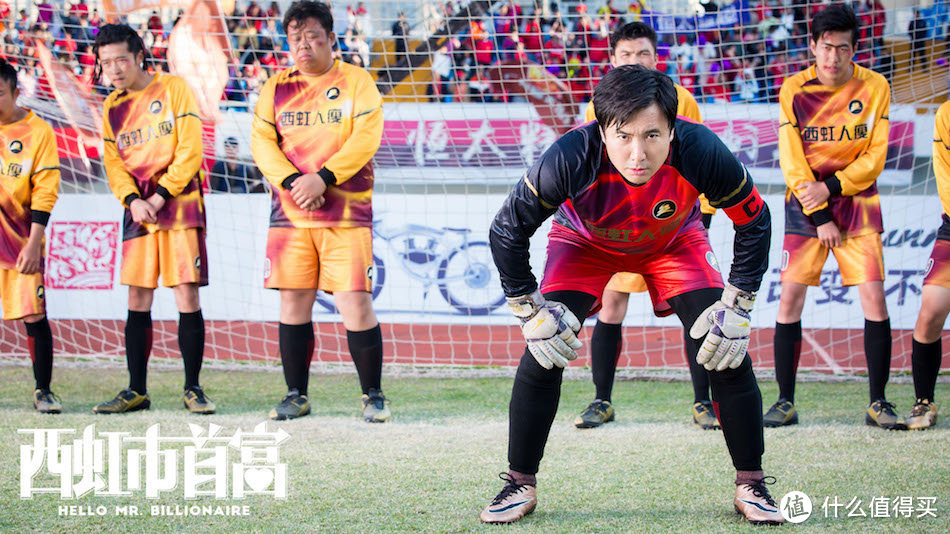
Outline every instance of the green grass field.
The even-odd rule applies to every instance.
[[[288,499],[254,496],[241,501],[201,498],[199,504],[249,505],[249,517],[153,517],[147,514],[128,518],[111,515],[115,505],[187,505],[180,487],[152,502],[141,491],[123,498],[89,496],[65,502],[57,495],[37,495],[31,500],[19,499],[19,447],[33,439],[16,432],[23,428],[81,428],[94,422],[98,431],[125,431],[141,436],[151,424],[160,423],[162,435],[189,436],[188,423],[219,424],[228,435],[261,422],[284,389],[281,373],[206,369],[202,380],[220,413],[203,417],[188,415],[181,406],[181,371],[150,372],[151,411],[118,416],[93,416],[90,407],[113,396],[127,382],[125,369],[56,369],[53,388],[63,398],[65,413],[55,416],[36,414],[29,404],[31,372],[28,367],[0,366],[0,456],[9,460],[1,463],[0,532],[502,532],[714,532],[763,531],[743,523],[731,508],[733,471],[720,432],[700,430],[689,423],[690,385],[682,382],[619,382],[613,394],[619,420],[600,429],[577,431],[570,422],[593,396],[589,381],[565,380],[559,411],[539,474],[539,507],[528,519],[508,527],[480,525],[477,514],[502,486],[495,474],[506,469],[507,407],[512,379],[383,378],[395,421],[381,426],[360,422],[357,377],[313,375],[310,386],[313,415],[277,425],[291,435],[279,452],[289,467]],[[766,431],[765,470],[779,480],[771,491],[777,499],[792,489],[808,493],[814,504],[812,515],[804,524],[775,527],[804,532],[950,532],[950,425],[945,418],[927,432],[886,432],[863,425],[866,383],[800,383],[796,397],[803,419],[800,426]],[[847,503],[857,497],[868,516],[872,497],[936,497],[936,518],[874,517],[824,517],[822,504],[827,496]],[[60,517],[60,505],[107,506],[110,514],[103,517]],[[905,415],[914,395],[911,384],[891,384],[887,393]],[[772,381],[762,381],[763,396],[769,404],[777,393]],[[937,400],[950,401],[950,384],[938,384]]]

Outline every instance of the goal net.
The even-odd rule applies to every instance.
[[[487,243],[489,223],[512,185],[559,135],[580,123],[594,86],[609,68],[609,35],[619,24],[641,19],[659,32],[658,67],[695,95],[704,120],[750,169],[774,215],[771,259],[753,317],[755,328],[750,351],[760,369],[771,369],[773,328],[778,307],[784,183],[777,160],[778,92],[783,80],[809,65],[807,22],[823,3],[798,0],[696,2],[692,0],[494,1],[494,0],[332,2],[339,58],[369,69],[384,97],[385,126],[382,144],[374,159],[374,302],[384,332],[386,363],[467,368],[516,365],[524,345],[506,306]],[[110,90],[94,83],[91,39],[106,20],[125,20],[141,32],[157,70],[183,75],[199,98],[205,133],[204,183],[211,284],[199,296],[207,325],[206,358],[226,363],[278,364],[279,293],[263,289],[264,256],[271,196],[250,155],[250,126],[257,93],[266,78],[291,64],[281,20],[291,2],[156,0],[54,1],[47,5],[18,0],[4,19],[3,55],[20,70],[20,104],[34,110],[56,128],[63,174],[60,197],[47,230],[46,294],[58,357],[121,361],[128,292],[119,282],[122,208],[109,191],[100,157],[101,101]],[[943,4],[918,12],[908,2],[853,2],[862,26],[855,62],[883,73],[893,87],[887,165],[879,180],[883,210],[887,302],[894,331],[894,369],[908,370],[911,334],[919,307],[922,277],[942,213],[930,166],[934,113],[947,94]],[[863,316],[856,288],[844,288],[833,257],[823,269],[819,288],[810,288],[802,322],[805,329],[801,368],[836,374],[863,372]],[[631,295],[620,368],[685,370],[681,328],[674,318],[655,318],[646,293]],[[330,296],[321,294],[314,305],[317,363],[349,363],[345,331]],[[177,311],[170,289],[159,288],[153,309],[155,358],[177,359]],[[733,225],[721,214],[714,216],[709,235],[721,266],[731,264]],[[9,359],[26,356],[22,325],[8,321],[0,323],[0,354]],[[545,260],[545,226],[532,241],[531,262],[539,277]],[[925,31],[914,40],[907,30],[914,17],[923,18]],[[589,365],[589,348],[583,348],[575,367]]]

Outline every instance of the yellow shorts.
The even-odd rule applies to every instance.
[[[160,276],[165,287],[173,287],[184,284],[208,285],[208,266],[204,232],[201,227],[175,230],[159,230],[149,234],[124,241],[122,247],[121,285],[157,289]]]
[[[2,301],[3,319],[8,320],[13,320],[36,314],[45,314],[46,310],[45,303],[45,289],[43,283],[43,273],[22,274],[14,269],[0,269],[0,301]]]
[[[634,273],[619,272],[614,274],[610,279],[605,289],[623,293],[639,293],[647,291],[647,287],[644,279],[641,275]]]
[[[322,228],[294,228],[272,227],[269,229],[265,265],[265,287],[272,289],[317,289],[328,292],[341,291],[372,291],[372,229],[367,227],[343,228],[336,227]]]
[[[843,286],[852,286],[871,281],[883,281],[885,276],[883,260],[883,249],[881,237],[875,233],[843,239],[842,245],[831,250],[837,260]],[[829,253],[829,249],[821,244],[818,238],[790,234],[786,234],[784,240],[781,265],[781,281],[813,286],[819,286],[822,269]]]

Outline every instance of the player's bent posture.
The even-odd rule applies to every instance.
[[[780,93],[780,115],[779,138],[780,164],[787,184],[785,208],[786,221],[781,270],[782,287],[774,339],[774,359],[780,399],[764,415],[764,425],[774,427],[798,423],[798,414],[794,404],[795,379],[801,351],[802,332],[801,315],[808,285],[819,286],[823,266],[830,250],[838,261],[843,286],[857,285],[865,317],[864,344],[869,376],[870,401],[865,418],[867,424],[889,429],[903,429],[903,424],[884,395],[891,362],[891,331],[883,287],[884,273],[881,233],[883,225],[876,180],[884,166],[888,144],[890,89],[885,78],[851,62],[858,36],[857,20],[851,8],[837,3],[818,13],[812,22],[810,45],[816,64],[784,81]]]
[[[29,352],[32,360],[35,383],[33,402],[34,408],[43,413],[60,413],[62,408],[59,400],[50,390],[53,362],[53,343],[50,325],[47,318],[43,281],[44,265],[44,236],[50,213],[57,199],[60,174],[55,136],[51,126],[29,110],[18,107],[17,70],[0,58],[0,300],[5,320],[23,319],[25,325]]]
[[[288,392],[269,417],[280,421],[310,414],[308,393],[309,369],[315,347],[311,316],[317,290],[332,292],[347,332],[347,342],[362,385],[363,420],[383,423],[391,417],[381,386],[383,347],[381,330],[372,306],[372,191],[374,179],[371,159],[380,146],[383,127],[382,99],[369,72],[332,58],[333,20],[329,7],[322,2],[300,1],[289,7],[284,19],[289,47],[296,66],[271,77],[263,86],[255,111],[252,136],[252,151],[256,164],[272,185],[272,209],[266,254],[265,287],[280,290],[279,348]]]
[[[596,308],[604,287],[615,272],[631,272],[643,275],[656,310],[668,304],[691,334],[687,349],[707,369],[728,450],[737,471],[734,507],[751,522],[778,523],[784,521],[767,489],[760,461],[764,450],[760,394],[746,350],[751,329],[749,315],[767,263],[770,235],[770,215],[746,170],[719,139],[704,126],[676,118],[676,92],[672,81],[661,73],[638,66],[622,66],[607,73],[593,93],[597,121],[567,133],[548,149],[509,195],[491,226],[490,243],[509,305],[520,320],[527,344],[516,374],[509,409],[509,473],[501,475],[507,484],[479,516],[486,522],[514,522],[532,511],[536,503],[536,475],[558,403],[563,366],[576,357],[580,320]],[[701,220],[696,198],[704,192],[713,206],[723,208],[736,225],[735,257],[726,291]],[[551,214],[556,217],[548,239],[546,270],[539,289],[528,262],[529,238]]]
[[[622,348],[622,322],[626,314],[630,294],[648,291],[641,275],[633,273],[617,273],[609,281],[601,298],[602,305],[591,338],[591,365],[595,391],[595,400],[573,421],[577,428],[593,428],[614,420],[615,415],[611,397],[617,364]],[[651,27],[641,22],[632,22],[619,27],[610,37],[610,60],[613,67],[625,65],[639,65],[655,70],[658,60],[657,51],[657,35]],[[709,381],[705,369],[692,358],[687,358],[694,391],[694,402],[692,406],[693,421],[703,429],[715,429],[719,427],[709,395]],[[679,85],[675,85],[677,96],[677,115],[685,117],[698,123],[702,122],[698,104],[689,91]],[[701,197],[704,227],[708,228],[714,209]],[[587,123],[596,119],[592,100],[587,106],[585,117]],[[667,309],[666,314],[673,312]]]
[[[916,400],[906,421],[908,429],[921,430],[935,426],[937,419],[937,408],[934,397],[936,380],[940,369],[942,357],[942,336],[944,324],[950,311],[950,102],[945,102],[939,109],[936,116],[933,149],[933,165],[937,186],[943,209],[942,223],[938,231],[923,283],[921,307],[915,327],[912,344],[912,371]]]
[[[202,155],[201,126],[195,96],[182,78],[162,73],[151,75],[146,71],[147,57],[142,38],[127,25],[110,24],[101,27],[94,44],[97,66],[115,88],[104,103],[104,162],[111,189],[124,207],[121,283],[129,287],[129,309],[124,341],[131,384],[112,400],[95,406],[93,412],[107,414],[149,409],[150,401],[146,387],[147,366],[152,344],[152,323],[150,311],[159,278],[164,286],[172,288],[179,313],[178,340],[185,369],[184,404],[191,413],[212,414],[216,409],[199,384],[205,341],[205,326],[199,302],[198,288],[208,284],[208,265],[205,242],[205,212],[199,178]]]

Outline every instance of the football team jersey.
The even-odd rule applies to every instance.
[[[674,84],[676,89],[678,101],[677,108],[677,115],[686,117],[696,122],[702,122],[701,114],[699,109],[698,104],[692,94],[686,89],[678,84]],[[592,99],[588,104],[585,113],[585,122],[596,120]]]
[[[0,269],[14,269],[17,257],[29,238],[32,221],[46,225],[51,211],[57,199],[60,176],[59,162],[55,134],[48,123],[29,111],[25,118],[10,124],[0,125]]]
[[[371,227],[373,219],[371,199],[374,180],[372,159],[380,145],[383,128],[382,98],[370,74],[361,68],[337,60],[327,73],[317,76],[305,76],[296,68],[287,69],[271,77],[262,88],[255,110],[252,137],[252,152],[259,169],[272,185],[272,209],[270,223],[271,227]],[[288,187],[299,174],[331,172],[336,184],[329,186],[324,196],[325,204],[316,211],[306,211],[296,206]]]
[[[538,159],[510,194],[492,223],[492,249],[506,295],[517,296],[532,292],[538,286],[527,261],[529,239],[544,220],[554,214],[558,238],[607,251],[643,255],[660,255],[686,229],[702,229],[697,197],[703,192],[714,207],[723,209],[736,225],[735,256],[729,280],[735,286],[748,291],[757,291],[766,268],[770,236],[770,216],[747,171],[715,134],[703,125],[677,118],[675,125],[676,132],[667,161],[646,184],[636,186],[627,182],[610,162],[596,123],[587,124],[562,136]]]
[[[890,87],[882,75],[852,63],[854,70],[852,79],[840,87],[828,87],[819,82],[814,65],[784,81],[780,93],[780,116],[779,137],[780,163],[788,187],[786,191],[786,232],[812,237],[817,237],[816,226],[834,220],[844,238],[883,232],[883,226],[876,180],[884,166],[888,146]],[[829,200],[814,210],[805,210],[794,193],[802,183],[823,179],[831,192]]]
[[[941,239],[950,240],[950,100],[941,105],[937,112],[935,122],[935,130],[932,153],[933,166],[937,187],[943,210],[941,226],[937,236]]]
[[[115,90],[104,102],[104,162],[111,189],[115,195],[126,207],[122,239],[130,239],[158,230],[185,229],[205,226],[205,216],[199,174],[202,157],[201,124],[194,95],[183,79],[169,74],[157,73],[145,88],[139,91]],[[166,198],[165,206],[158,211],[156,224],[140,224],[133,221],[127,205],[133,195],[146,199],[156,192]]]

